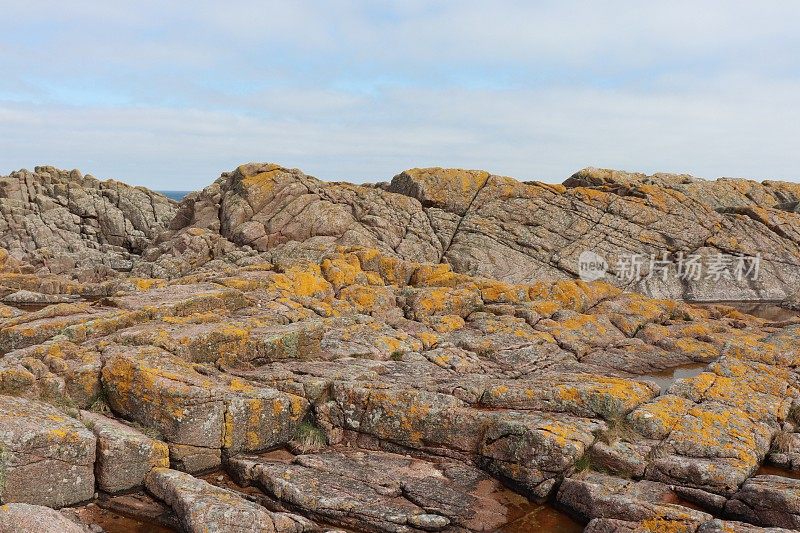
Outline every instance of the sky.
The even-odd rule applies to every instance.
[[[587,165],[645,172],[684,172],[708,178],[723,176],[800,181],[800,2],[676,1],[669,2],[460,0],[346,1],[86,1],[0,0],[0,173],[47,164],[162,190],[193,190],[206,186],[222,173],[248,161],[275,162],[326,180],[385,181],[406,168],[433,166],[478,168],[524,180],[560,182]]]

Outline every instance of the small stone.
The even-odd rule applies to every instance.
[[[417,515],[412,515],[408,520],[409,524],[415,527],[428,531],[439,531],[447,527],[450,523],[449,519],[441,515],[427,514],[421,514]]]

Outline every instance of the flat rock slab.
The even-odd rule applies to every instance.
[[[59,508],[91,499],[94,493],[94,467],[96,448],[96,437],[84,425],[54,407],[40,402],[5,396],[0,396],[0,448],[0,499],[3,503],[20,502]]]
[[[479,465],[496,476],[510,480],[532,497],[543,499],[549,495],[560,476],[569,472],[595,439],[593,432],[603,429],[604,425],[593,420],[560,414],[472,408],[450,395],[409,388],[398,388],[387,383],[366,384],[356,381],[333,382],[331,400],[325,406],[330,416],[330,425],[354,432],[357,436],[357,444],[367,446],[366,437],[435,455],[456,457]]]
[[[243,456],[229,460],[227,466],[241,483],[256,485],[288,507],[325,522],[359,530],[379,532],[465,531],[494,531],[509,520],[509,512],[501,496],[504,490],[500,484],[476,468],[448,461],[431,462],[393,453],[359,451],[337,446],[319,453],[297,456],[290,462]]]
[[[185,284],[153,289],[143,293],[134,293],[119,297],[110,298],[109,301],[119,308],[130,310],[136,310],[149,307],[157,308],[162,315],[185,316],[195,313],[203,313],[212,311],[231,310],[239,309],[250,304],[247,298],[238,290],[226,288],[210,283],[202,284]]]
[[[766,526],[774,526],[792,529],[800,529],[800,479],[795,479],[770,475],[760,475],[755,477],[748,479],[727,503],[725,509],[728,514],[755,524]]]
[[[246,500],[233,491],[217,487],[185,473],[167,469],[153,469],[146,479],[146,486],[149,492],[172,507],[188,533],[299,533],[317,531],[316,526],[305,518],[293,514],[272,512],[257,504]]]
[[[558,492],[557,499],[559,505],[587,521],[598,518],[644,522],[658,520],[683,524],[684,528],[696,527],[712,519],[711,515],[674,503],[677,499],[668,485],[650,481],[635,482],[592,471],[585,471],[564,480]]]

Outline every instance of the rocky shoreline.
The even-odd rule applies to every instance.
[[[243,165],[178,204],[150,191],[43,166],[0,179],[0,531],[132,531],[293,532],[345,530],[383,532],[466,531],[717,532],[800,530],[800,319],[793,313],[743,311],[721,304],[690,305],[681,299],[775,301],[791,309],[800,273],[800,185],[584,170],[559,185],[523,182],[478,171],[414,168],[375,186],[327,182],[272,164]],[[668,275],[626,284],[612,269],[603,281],[580,281],[577,257],[586,249],[601,254],[613,265],[621,255],[727,254],[761,258],[760,278],[684,281]]]

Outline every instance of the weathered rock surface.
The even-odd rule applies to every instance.
[[[588,168],[577,173],[560,185],[518,181],[480,171],[453,169],[411,169],[396,176],[387,188],[321,182],[296,170],[272,164],[251,163],[224,174],[213,185],[184,199],[172,224],[144,254],[145,261],[135,268],[141,274],[159,277],[181,276],[210,262],[217,269],[219,259],[242,264],[261,256],[279,264],[301,256],[317,259],[334,245],[368,246],[400,259],[449,263],[457,272],[494,278],[513,283],[572,278],[578,275],[578,257],[586,250],[602,255],[609,263],[609,282],[653,296],[702,300],[793,299],[800,276],[800,216],[796,209],[800,194],[800,186],[789,183],[722,179],[711,182],[681,175],[658,174],[651,176]],[[664,280],[660,271],[651,276],[650,256],[660,260],[664,255],[675,264],[679,256],[699,255],[707,271],[718,255],[761,257],[758,279],[735,279],[733,264],[721,277],[681,280],[673,264]],[[632,280],[623,274],[620,259],[635,253],[643,260],[640,279]]]
[[[290,463],[246,457],[231,459],[228,466],[243,484],[255,484],[290,508],[300,509],[328,523],[374,531],[412,532],[431,531],[493,531],[509,520],[498,493],[502,491],[500,484],[475,468],[448,461],[431,462],[391,453],[355,451],[347,448],[333,448],[317,454],[296,456]]]
[[[699,525],[695,524],[687,525],[679,521],[657,520],[642,522],[637,522],[613,519],[596,519],[591,521],[585,529],[584,533],[652,533],[669,532],[692,533],[787,533],[791,530],[779,528],[764,528],[740,522],[719,520],[719,519],[710,520]]]
[[[249,502],[231,491],[213,486],[188,474],[172,470],[160,468],[151,471],[146,478],[147,489],[157,497],[169,504],[180,518],[183,526],[188,533],[226,533],[230,532],[255,533],[299,533],[315,531],[314,525],[302,517],[286,513],[273,513],[255,503]]]
[[[795,468],[800,420],[800,319],[765,320],[722,305],[697,306],[625,291],[611,283],[573,281],[568,259],[590,242],[601,242],[603,253],[636,250],[738,249],[720,241],[735,234],[743,253],[762,251],[771,273],[748,294],[764,296],[791,286],[794,186],[583,171],[561,186],[524,183],[479,172],[413,168],[383,187],[328,184],[276,165],[245,165],[185,200],[170,227],[144,253],[131,275],[92,280],[33,272],[33,267],[0,253],[0,297],[36,305],[0,306],[0,405],[12,423],[0,426],[0,499],[59,507],[142,485],[173,509],[188,530],[211,524],[221,531],[258,522],[275,531],[311,531],[322,523],[363,531],[491,531],[512,519],[511,504],[499,496],[501,483],[525,501],[554,501],[597,531],[758,531],[765,526],[798,528],[792,480],[755,475],[766,460]],[[255,492],[231,493],[194,477],[222,467]],[[731,285],[651,288],[654,293],[713,295]],[[767,209],[781,224],[764,226],[742,210]],[[277,461],[269,452],[290,449],[296,456]],[[783,261],[771,267],[767,250],[779,250]]]
[[[747,480],[728,502],[726,506],[726,512],[739,518],[758,525],[783,527],[790,529],[800,529],[800,480],[775,476],[756,476]]]
[[[95,468],[97,485],[100,490],[110,493],[122,492],[142,486],[147,473],[153,468],[169,466],[169,449],[164,443],[148,437],[134,428],[99,414],[83,411],[80,414],[81,421],[92,430],[97,439],[97,454]]]
[[[15,533],[26,532],[49,533],[89,533],[89,529],[70,520],[60,513],[47,507],[20,503],[12,503],[0,506],[0,533]]]
[[[34,171],[21,170],[0,178],[0,247],[4,248],[15,258],[31,265],[41,272],[70,275],[85,280],[107,277],[115,270],[129,271],[138,254],[166,227],[176,211],[175,203],[162,195],[140,187],[132,187],[116,181],[100,181],[89,175],[82,175],[78,170],[64,171],[49,167],[36,167]]]
[[[94,467],[96,438],[79,421],[69,417],[50,405],[8,396],[0,396],[0,448],[0,503],[27,503],[58,508],[91,499],[94,493]]]

